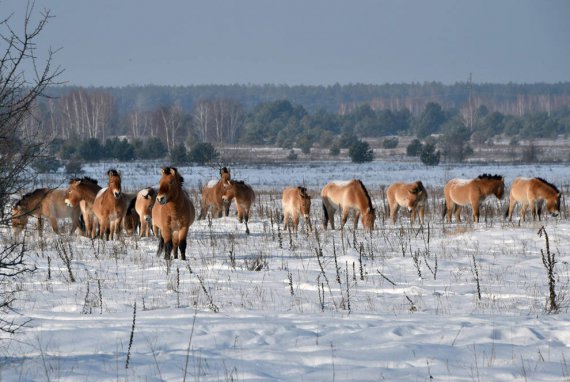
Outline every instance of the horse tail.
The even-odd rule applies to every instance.
[[[509,214],[510,206],[510,204],[508,204],[505,210],[504,217],[505,218],[507,218]]]
[[[447,207],[446,202],[444,199],[443,206],[442,219],[444,219],[446,215],[447,211]]]
[[[324,216],[324,221],[327,222],[329,221],[329,217],[327,208],[323,200],[322,204]]]

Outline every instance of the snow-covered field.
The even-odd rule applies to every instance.
[[[439,187],[450,177],[473,177],[481,173],[504,173],[508,185],[516,175],[541,176],[567,189],[570,173],[567,166],[440,167],[427,169],[417,164],[394,164],[375,162],[364,165],[302,164],[278,167],[231,167],[233,178],[247,180],[259,193],[248,236],[235,217],[198,221],[190,228],[188,262],[156,258],[156,238],[125,237],[115,242],[92,241],[83,237],[56,236],[47,229],[41,239],[30,224],[26,262],[38,270],[1,287],[17,290],[13,318],[31,321],[10,340],[3,340],[0,380],[33,381],[39,380],[252,381],[420,381],[433,379],[453,381],[570,380],[570,322],[568,314],[570,273],[570,224],[566,202],[562,216],[537,222],[506,223],[501,216],[488,217],[484,223],[442,224],[439,206],[430,206],[429,226],[411,228],[406,213],[395,227],[380,220],[371,235],[360,230],[324,231],[320,228],[321,210],[317,190],[330,180],[358,177],[367,185],[377,206],[382,205],[380,187],[393,181],[422,179],[429,187]],[[288,234],[279,220],[279,197],[274,191],[304,182],[314,195],[312,217],[318,233]],[[101,165],[85,169],[102,184],[107,167],[117,167],[123,174],[123,186],[132,190],[158,183],[160,165]],[[550,252],[556,256],[556,291],[561,308],[557,314],[548,313],[548,278],[540,253],[546,250],[545,237],[537,234],[543,224],[549,237]],[[205,167],[180,168],[191,190],[217,176],[217,169]],[[38,184],[67,184],[63,174],[39,179]],[[12,241],[9,230],[0,231],[3,244]],[[489,210],[506,205],[489,199]]]

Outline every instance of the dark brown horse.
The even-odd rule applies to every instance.
[[[547,210],[554,218],[560,213],[560,207],[561,193],[558,188],[554,185],[541,178],[529,178],[517,177],[511,184],[509,201],[509,207],[506,214],[511,221],[515,204],[520,203],[520,209],[521,219],[525,220],[526,211],[529,206],[532,214],[533,220],[540,219],[542,205],[545,201]]]
[[[18,236],[27,224],[29,217],[34,215],[38,220],[38,225],[40,230],[43,228],[42,219],[47,217],[54,232],[59,234],[58,224],[58,220],[71,219],[72,224],[70,234],[73,234],[77,228],[80,228],[80,218],[81,212],[79,206],[72,208],[68,207],[65,202],[66,190],[62,189],[56,189],[40,188],[23,196],[13,207],[12,212],[12,223],[14,235]]]
[[[340,208],[342,211],[341,230],[346,223],[350,211],[354,210],[355,214],[354,219],[354,229],[356,229],[358,224],[358,218],[361,217],[364,227],[369,230],[374,228],[375,213],[370,196],[363,183],[357,179],[346,181],[334,181],[329,183],[322,189],[321,194],[324,216],[323,225],[326,230],[329,222],[332,230],[334,227],[334,213]]]
[[[480,204],[488,195],[495,195],[498,199],[502,199],[505,187],[504,182],[504,177],[499,175],[481,174],[477,178],[468,180],[464,179],[452,179],[444,186],[445,206],[443,217],[447,212],[447,220],[451,224],[451,215],[455,210],[456,221],[460,222],[460,214],[463,206],[470,204],[472,209],[473,219],[474,222],[479,222],[479,218],[480,214],[479,209]]]
[[[100,191],[95,198],[93,205],[93,212],[97,218],[99,226],[99,234],[102,239],[113,240],[115,235],[119,235],[122,227],[122,222],[127,210],[127,198],[121,188],[121,176],[116,170],[110,169],[107,173],[109,179],[108,186]]]
[[[85,235],[95,239],[97,227],[97,220],[93,212],[93,205],[96,195],[101,189],[96,180],[88,177],[81,178],[75,178],[70,180],[66,195],[65,202],[67,205],[73,208],[79,206],[85,225]]]
[[[284,228],[286,231],[290,223],[289,220],[291,218],[293,231],[297,231],[299,220],[299,216],[302,215],[308,230],[312,230],[310,215],[311,199],[305,187],[291,187],[283,190],[282,197],[282,209],[284,217]]]
[[[222,197],[227,204],[228,202],[235,198],[238,217],[240,223],[245,222],[246,230],[246,234],[250,233],[248,226],[250,211],[251,207],[255,200],[255,193],[251,187],[242,181],[227,180],[224,184],[224,193]]]
[[[157,255],[164,251],[165,259],[170,260],[172,251],[174,254],[174,259],[178,258],[178,249],[180,252],[182,261],[187,259],[185,255],[187,244],[187,236],[190,225],[194,222],[195,216],[195,209],[193,204],[183,187],[184,180],[175,167],[166,167],[162,169],[162,175],[158,192],[156,198],[156,202],[152,210],[152,223],[154,228],[155,234],[159,236],[159,243]]]
[[[417,182],[409,183],[397,182],[390,185],[386,191],[390,212],[391,223],[395,225],[396,215],[400,207],[407,208],[411,213],[411,223],[414,223],[418,210],[419,212],[419,219],[421,224],[424,224],[425,206],[426,208],[428,197],[427,192],[421,181],[415,181]]]
[[[231,201],[225,203],[222,198],[224,191],[224,183],[229,181],[231,178],[229,170],[224,166],[220,171],[220,180],[212,180],[202,187],[202,202],[200,214],[198,220],[204,219],[211,208],[212,213],[212,217],[222,217],[222,213],[226,216],[228,216],[229,209]]]

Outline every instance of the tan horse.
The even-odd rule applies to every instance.
[[[151,236],[152,216],[152,210],[156,200],[156,190],[151,187],[147,187],[138,192],[137,196],[135,200],[135,204],[134,208],[139,217],[140,221],[140,237]]]
[[[212,180],[202,187],[202,204],[200,213],[198,220],[204,219],[211,207],[212,213],[212,217],[222,217],[222,213],[226,216],[228,216],[229,209],[231,201],[226,202],[221,198],[224,193],[224,183],[229,181],[231,178],[229,170],[224,166],[220,171],[220,180]]]
[[[116,170],[110,169],[107,173],[109,178],[107,187],[100,190],[95,199],[93,205],[93,212],[97,218],[99,226],[99,237],[107,240],[115,238],[115,235],[119,235],[122,227],[122,222],[127,210],[127,198],[121,188],[121,176]]]
[[[541,178],[527,178],[519,177],[513,180],[510,190],[510,198],[509,207],[506,214],[511,222],[514,208],[517,203],[521,205],[520,209],[521,219],[525,220],[526,211],[529,206],[532,214],[533,220],[540,219],[542,205],[545,201],[547,210],[555,218],[560,212],[560,205],[561,193],[558,188],[554,185]]]
[[[47,218],[54,232],[59,234],[58,223],[59,220],[70,219],[72,224],[70,234],[73,234],[77,228],[81,228],[80,219],[81,212],[79,207],[71,208],[65,204],[66,189],[56,189],[40,188],[23,196],[12,208],[12,224],[15,236],[18,236],[27,224],[29,217],[34,215],[38,220],[38,226],[41,231],[43,227],[43,218]]]
[[[94,201],[97,194],[101,189],[96,180],[88,177],[80,178],[74,178],[70,180],[66,195],[65,202],[68,206],[74,208],[79,206],[85,225],[85,235],[92,238],[96,237],[97,222],[96,218],[92,210]]]
[[[368,192],[362,182],[358,179],[354,179],[349,181],[333,181],[324,186],[321,192],[324,216],[323,224],[325,229],[327,229],[327,224],[330,222],[331,229],[334,229],[334,214],[338,208],[342,210],[341,230],[346,223],[350,211],[354,210],[355,214],[354,219],[354,229],[356,229],[358,224],[358,218],[361,217],[363,225],[367,230],[372,230],[374,226],[375,216],[375,209],[373,208],[371,199]]]
[[[414,223],[418,210],[419,212],[419,219],[422,226],[424,223],[425,208],[427,205],[428,196],[426,190],[421,181],[415,181],[417,182],[409,183],[397,182],[390,185],[386,191],[389,207],[391,223],[395,225],[396,215],[400,207],[407,208],[410,213],[411,211],[411,223]]]
[[[283,190],[282,197],[282,209],[284,217],[284,229],[287,230],[289,226],[289,220],[291,217],[293,231],[297,232],[300,214],[304,217],[306,226],[308,227],[308,230],[312,230],[310,217],[311,197],[309,196],[305,187],[291,187]]]
[[[152,210],[152,222],[155,234],[159,237],[159,246],[157,252],[157,256],[164,250],[165,259],[170,260],[172,251],[174,254],[174,259],[178,258],[178,249],[180,252],[182,261],[187,259],[185,255],[187,244],[187,236],[190,225],[194,222],[195,216],[195,209],[193,204],[189,197],[182,187],[184,180],[175,167],[166,167],[162,169],[162,175],[158,192],[156,198],[156,202]]]
[[[479,206],[487,196],[494,194],[498,199],[502,199],[505,187],[504,182],[504,177],[499,175],[483,174],[474,179],[469,180],[463,179],[453,179],[447,182],[444,188],[445,204],[445,208],[443,212],[443,217],[447,212],[447,220],[451,224],[451,215],[455,210],[456,221],[460,222],[460,214],[463,206],[470,204],[472,209],[473,221],[478,223],[480,214],[479,210]]]
[[[250,213],[251,206],[255,200],[255,194],[252,188],[248,185],[241,181],[227,180],[224,184],[224,192],[222,199],[227,203],[235,198],[238,217],[240,223],[245,222],[246,230],[246,234],[250,233],[248,226],[248,222]]]

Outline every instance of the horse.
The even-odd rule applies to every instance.
[[[426,208],[428,197],[427,192],[421,181],[417,181],[412,183],[395,182],[388,187],[386,191],[389,207],[390,218],[392,224],[395,224],[396,215],[400,207],[406,207],[411,214],[411,223],[414,224],[418,209],[420,224],[424,225],[425,206]]]
[[[245,222],[246,230],[246,234],[250,234],[248,223],[251,206],[255,200],[255,193],[251,187],[242,181],[228,180],[224,181],[224,193],[221,198],[227,203],[235,198],[238,217],[240,223]]]
[[[286,230],[289,226],[289,217],[292,221],[292,228],[296,233],[299,221],[299,216],[302,215],[309,230],[312,230],[310,217],[311,197],[309,196],[305,187],[292,187],[283,189],[282,198],[282,209],[284,217],[284,229]]]
[[[29,217],[34,215],[38,220],[38,226],[41,231],[43,227],[42,219],[47,217],[54,232],[59,235],[58,220],[70,218],[72,223],[70,234],[73,234],[77,228],[81,228],[80,218],[81,212],[79,207],[70,208],[65,204],[66,190],[62,189],[56,189],[40,188],[24,195],[12,208],[12,224],[15,236],[18,236],[27,224]]]
[[[156,200],[156,195],[157,193],[155,189],[151,187],[147,187],[139,191],[134,201],[134,208],[140,220],[139,222],[140,226],[140,236],[142,237],[151,235],[152,217],[152,210]]]
[[[222,198],[224,191],[224,183],[230,180],[231,178],[229,170],[224,166],[220,171],[220,180],[210,180],[202,189],[202,202],[201,209],[198,220],[201,220],[205,218],[208,211],[211,207],[213,217],[222,217],[222,213],[226,216],[228,216],[231,199],[229,202],[225,202]]]
[[[95,198],[97,194],[101,189],[96,180],[88,177],[84,177],[82,178],[74,178],[69,181],[69,185],[66,193],[65,204],[73,208],[79,206],[85,225],[85,235],[95,239],[97,227],[97,221],[92,209]]]
[[[470,180],[464,179],[452,179],[448,181],[444,188],[445,206],[443,213],[443,218],[447,212],[447,219],[450,224],[453,210],[455,213],[457,222],[461,222],[460,215],[463,206],[470,204],[472,209],[472,213],[474,222],[479,222],[480,213],[479,210],[480,203],[488,196],[493,194],[499,199],[503,198],[505,188],[503,176],[499,175],[482,174],[475,178]]]
[[[108,178],[108,185],[99,191],[93,203],[93,212],[97,218],[99,226],[99,234],[100,238],[108,240],[113,240],[115,235],[119,235],[127,209],[127,196],[122,192],[121,185],[121,176],[116,170],[111,169],[107,172]]]
[[[156,196],[156,202],[152,210],[152,223],[155,233],[159,238],[159,243],[157,255],[164,251],[165,259],[170,260],[171,254],[174,251],[174,258],[178,258],[178,249],[180,252],[182,261],[187,259],[185,255],[187,244],[187,236],[190,225],[194,222],[195,216],[195,208],[187,193],[183,189],[184,179],[175,167],[163,167],[158,192]]]
[[[137,194],[132,195],[128,195],[127,198],[128,201],[127,208],[123,221],[124,228],[128,235],[134,235],[139,228],[140,230],[140,217],[138,213],[135,208],[137,198]]]
[[[510,190],[509,203],[509,207],[505,214],[511,222],[514,208],[517,202],[521,204],[520,210],[521,218],[525,220],[526,211],[529,206],[532,214],[533,220],[541,219],[541,207],[545,201],[547,210],[555,218],[560,212],[561,193],[556,186],[539,177],[531,178],[518,177],[512,181]]]
[[[329,222],[332,230],[334,227],[334,214],[338,208],[342,209],[342,217],[340,230],[344,227],[348,218],[348,215],[351,210],[355,210],[354,223],[354,229],[357,229],[359,215],[361,217],[363,225],[367,230],[374,230],[375,212],[369,193],[359,178],[347,181],[334,181],[327,184],[322,189],[321,194],[324,216],[323,223],[325,231]]]

